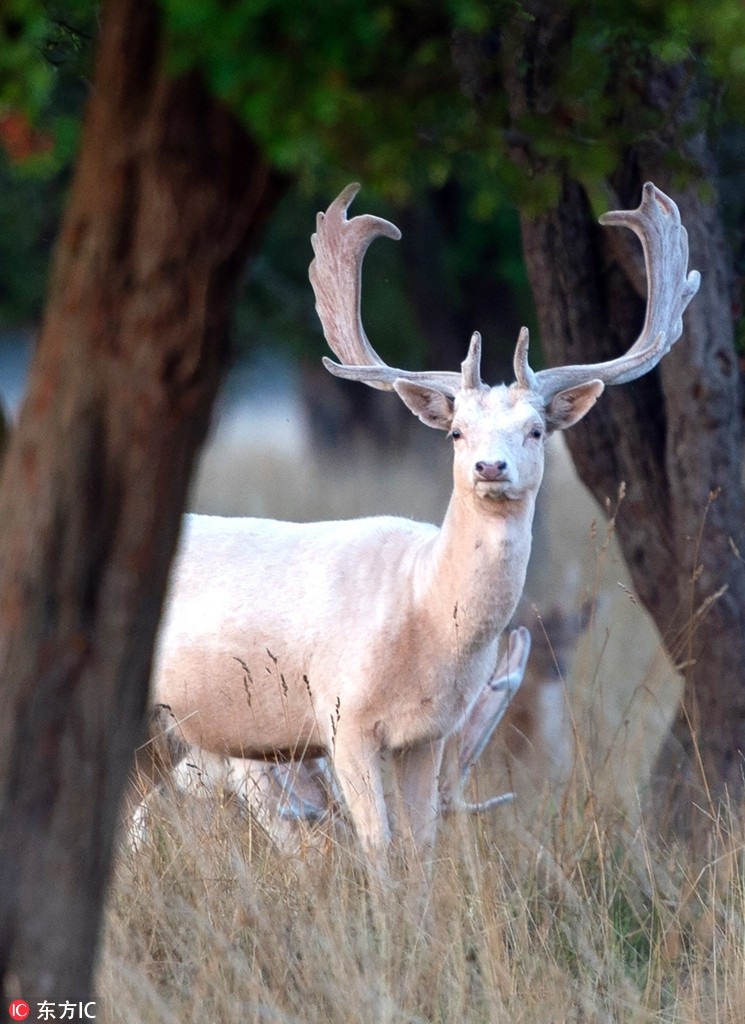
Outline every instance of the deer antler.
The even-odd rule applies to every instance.
[[[669,350],[682,333],[682,314],[700,286],[700,274],[694,270],[686,275],[688,263],[688,239],[676,204],[651,182],[644,185],[642,201],[638,209],[631,211],[615,211],[604,214],[599,221],[604,225],[620,225],[628,227],[640,238],[643,248],[648,286],[647,308],[642,332],[632,347],[622,357],[595,364],[578,364],[533,372],[528,365],[528,331],[523,327],[515,352],[514,371],[519,385],[547,399],[561,391],[592,380],[602,380],[606,385],[626,383],[650,371]]]
[[[566,389],[597,379],[607,384],[623,384],[647,373],[661,360],[682,333],[682,314],[700,286],[700,274],[695,270],[687,274],[688,242],[676,203],[651,183],[646,183],[638,210],[609,212],[601,217],[601,224],[628,226],[642,241],[648,285],[646,319],[639,338],[624,356],[600,363],[571,365],[534,372],[528,364],[529,331],[521,329],[514,356],[514,370],[518,385],[546,400]],[[398,240],[401,233],[391,222],[368,214],[347,220],[346,213],[360,186],[353,183],[345,188],[325,213],[318,213],[316,233],[311,237],[315,256],[309,271],[316,298],[316,306],[328,344],[341,361],[341,365],[324,357],[324,366],[336,376],[360,381],[379,389],[392,390],[396,380],[404,379],[432,387],[452,396],[462,389],[482,387],[480,376],[481,338],[475,332],[461,373],[436,371],[413,372],[389,367],[369,344],[360,317],[361,268],[366,250],[374,238],[381,235]]]
[[[336,376],[359,381],[383,390],[392,390],[395,380],[404,379],[434,387],[452,396],[462,387],[462,376],[456,372],[412,372],[389,367],[374,350],[366,336],[360,315],[361,270],[364,256],[372,240],[380,235],[397,240],[401,237],[399,229],[387,220],[370,215],[357,216],[348,221],[346,212],[360,187],[357,183],[348,185],[326,211],[318,214],[316,232],[311,239],[315,257],[309,268],[309,274],[316,298],[316,307],[328,345],[341,361],[341,365],[324,357],[325,367]],[[480,340],[474,336],[467,360],[469,380],[479,379]]]

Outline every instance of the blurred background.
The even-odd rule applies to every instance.
[[[268,4],[259,15],[249,5],[165,0],[174,72],[196,63],[216,92],[238,109],[278,168],[287,173],[286,189],[246,275],[235,309],[230,366],[194,482],[189,505],[200,512],[307,520],[389,513],[438,522],[451,492],[448,440],[418,424],[393,397],[331,378],[320,365],[325,348],[307,275],[315,216],[353,175],[365,176],[354,210],[386,216],[404,230],[401,243],[375,242],[365,263],[362,315],[370,338],[391,365],[456,369],[476,328],[484,335],[484,380],[510,380],[512,352],[520,325],[528,324],[534,336],[532,364],[541,366],[540,343],[521,248],[519,209],[541,208],[558,187],[550,173],[528,182],[503,153],[503,98],[484,64],[484,55],[510,44],[497,27],[507,7],[477,3],[449,5],[342,3],[308,15],[304,4]],[[0,17],[0,394],[8,418],[16,416],[43,309],[49,263],[71,176],[92,74],[98,15],[96,4],[71,2],[9,6]],[[745,138],[737,103],[745,96],[745,46],[737,44],[738,4],[721,2],[705,24],[694,4],[565,5],[572,30],[561,53],[570,58],[559,72],[562,103],[531,126],[548,156],[559,157],[584,184],[597,215],[608,206],[607,176],[621,148],[653,128],[637,119],[630,99],[651,51],[657,61],[692,61],[709,87],[701,117],[717,117],[717,180],[733,251],[740,252],[745,205],[742,166]],[[633,804],[635,779],[643,776],[675,706],[680,687],[653,626],[635,599],[607,517],[617,496],[601,511],[579,483],[560,437],[552,440],[537,519],[527,598],[541,613],[591,600],[597,610],[592,630],[581,640],[566,681],[587,741],[610,751],[608,779],[630,778],[617,770],[619,761],[636,765],[622,799]],[[408,96],[415,98],[426,146],[406,148]],[[383,64],[372,62],[382,42],[399,41]],[[371,108],[354,105],[364,88],[378,100]],[[470,145],[486,123],[495,133]],[[455,91],[444,58],[460,75]],[[421,97],[427,97],[429,120],[422,122]]]

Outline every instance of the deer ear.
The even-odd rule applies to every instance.
[[[551,397],[547,405],[545,414],[548,431],[567,429],[579,421],[592,407],[604,389],[604,383],[600,380],[590,380],[590,381],[559,392]]]
[[[397,379],[394,383],[394,388],[406,406],[426,425],[433,428],[448,431],[452,423],[454,407],[454,397],[440,390],[403,379]]]

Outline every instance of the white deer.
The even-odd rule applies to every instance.
[[[440,813],[482,813],[519,799],[521,814],[530,814],[539,798],[560,794],[568,784],[576,764],[574,728],[566,692],[567,668],[580,635],[589,625],[591,606],[585,602],[578,610],[570,603],[553,606],[542,617],[523,599],[518,610],[518,620],[533,622],[533,633],[523,624],[511,630],[492,679],[477,698],[462,726],[446,740],[439,790]],[[311,836],[306,827],[329,819],[344,828],[344,811],[328,758],[280,763],[254,760],[201,758],[193,750],[191,763],[184,761],[176,776],[182,788],[209,796],[221,791],[236,795],[266,830],[277,845],[288,851],[307,848]],[[464,797],[472,771],[478,763],[482,776],[517,790],[469,803]],[[159,711],[153,739],[171,737],[170,743],[178,743],[179,727],[172,715]]]
[[[278,761],[220,756],[192,748],[183,737],[179,723],[168,706],[156,705],[151,714],[149,741],[138,751],[141,767],[149,760],[148,777],[171,775],[175,787],[191,795],[213,798],[220,795],[235,797],[251,813],[277,846],[289,853],[308,848],[309,834],[302,826],[328,820],[344,831],[343,804],[328,756],[290,761]],[[439,780],[439,805],[441,813],[482,813],[511,802],[515,795],[510,792],[469,803],[463,795],[472,771],[522,685],[531,647],[531,633],[523,625],[511,630],[494,673],[473,704],[462,726],[446,740],[445,765]],[[148,807],[145,802],[138,808],[131,836],[136,846],[147,834]]]
[[[640,337],[625,355],[603,363],[534,371],[528,366],[528,331],[521,330],[514,359],[516,383],[487,387],[480,379],[480,335],[474,334],[461,372],[410,372],[388,367],[370,345],[359,318],[361,263],[374,236],[400,237],[396,226],[374,216],[345,217],[358,186],[348,186],[318,220],[310,276],[327,342],[343,365],[323,360],[331,373],[395,392],[426,425],[449,432],[454,448],[453,493],[441,527],[388,517],[311,524],[187,515],[157,646],[154,674],[155,700],[171,706],[187,744],[225,756],[298,760],[327,755],[360,842],[378,864],[392,834],[380,771],[383,757],[390,753],[403,810],[395,825],[426,860],[434,839],[439,805],[439,777],[445,740],[462,725],[497,665],[499,639],[522,593],[530,549],[535,500],[543,474],[545,437],[553,431],[568,428],[588,412],[606,385],[630,381],[653,369],[682,332],[682,313],[698,288],[699,274],[687,271],[687,235],[674,202],[648,183],[639,210],[606,214],[603,223],[629,226],[642,240],[648,280],[647,314]]]

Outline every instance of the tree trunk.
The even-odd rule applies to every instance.
[[[98,60],[72,195],[59,239],[44,324],[20,420],[5,457],[0,493],[0,965],[6,999],[73,1001],[90,998],[91,975],[121,791],[142,730],[154,636],[193,460],[202,440],[225,360],[232,293],[246,257],[278,195],[280,187],[241,125],[208,95],[196,74],[169,80],[162,71],[162,35],[157,6],[149,0],[111,0],[104,8]]]
[[[640,102],[669,116],[670,133],[628,153],[614,180],[619,208],[637,207],[644,181],[652,180],[676,199],[690,236],[691,266],[702,270],[702,287],[684,316],[685,333],[653,373],[605,394],[592,414],[568,433],[567,441],[580,476],[600,503],[614,503],[621,481],[627,488],[617,516],[617,535],[639,596],[656,623],[672,659],[685,675],[683,704],[658,759],[650,820],[690,839],[724,797],[743,800],[743,755],[745,744],[745,564],[740,556],[745,506],[741,481],[742,440],[739,378],[730,310],[730,268],[717,208],[695,183],[682,190],[674,181],[665,155],[686,136],[686,157],[709,186],[713,177],[704,137],[680,131],[691,109],[680,68],[651,67]],[[544,355],[549,365],[611,358],[626,350],[640,329],[645,295],[640,247],[629,232],[598,228],[583,188],[566,174],[556,207],[522,222],[525,257],[538,311]],[[512,65],[522,69],[507,76],[510,111],[516,124],[526,112],[550,109],[552,83],[550,71],[556,33],[568,31],[543,8],[533,22],[523,21],[515,40],[523,63],[512,49]],[[533,172],[542,170],[523,145],[514,157]]]

